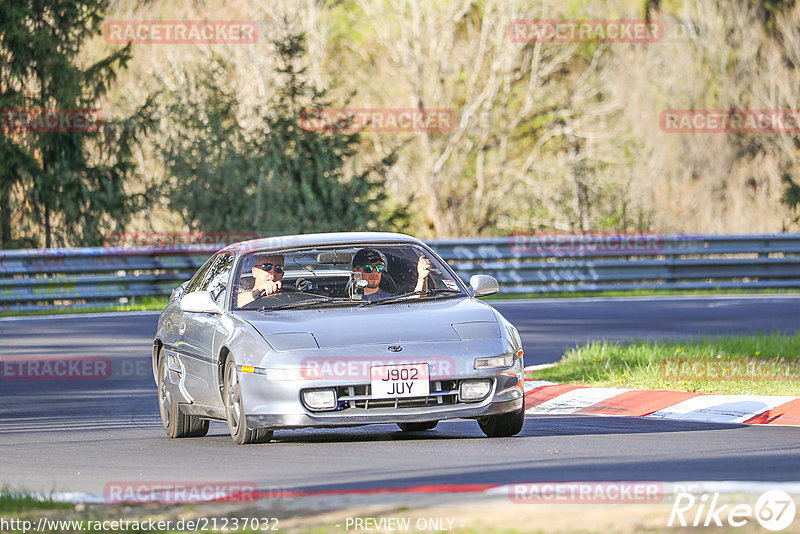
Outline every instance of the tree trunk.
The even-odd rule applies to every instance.
[[[45,203],[44,210],[45,236],[45,248],[51,248],[52,243],[51,242],[51,229],[49,215],[50,215],[49,211],[49,205]]]
[[[10,187],[8,184],[0,189],[0,249],[8,247],[12,239],[11,232],[11,219],[10,196]]]

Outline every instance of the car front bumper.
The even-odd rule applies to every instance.
[[[313,389],[348,385],[341,382],[307,381],[268,381],[265,376],[245,373],[240,375],[248,429],[262,428],[281,429],[311,427],[333,427],[375,424],[424,422],[458,418],[477,418],[516,411],[523,407],[524,401],[522,362],[520,361],[511,368],[488,371],[452,378],[456,380],[483,378],[491,378],[493,382],[492,392],[483,401],[414,407],[347,408],[342,410],[324,411],[309,411],[300,400],[302,389]]]

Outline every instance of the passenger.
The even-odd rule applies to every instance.
[[[241,308],[259,298],[279,292],[281,288],[284,271],[284,259],[283,255],[261,256],[252,268],[252,271],[254,283],[251,289],[244,289],[239,292],[237,296],[237,307]]]
[[[365,248],[358,251],[353,258],[352,267],[353,272],[361,273],[361,278],[367,282],[367,285],[364,289],[364,299],[369,301],[380,300],[392,296],[392,294],[380,288],[382,273],[386,266],[382,256],[376,249],[370,248]],[[430,260],[421,256],[417,265],[417,282],[413,291],[423,291],[426,287],[431,265]]]

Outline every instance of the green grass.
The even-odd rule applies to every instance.
[[[53,501],[50,496],[40,498],[30,493],[22,491],[17,492],[11,490],[7,487],[3,487],[0,491],[0,514],[17,513],[27,510],[35,509],[39,510],[48,509],[65,509],[72,508],[73,504]]]
[[[737,289],[713,288],[698,290],[642,290],[620,291],[582,291],[547,293],[504,293],[501,286],[500,293],[485,298],[484,300],[519,299],[564,298],[607,297],[656,296],[687,295],[714,295],[737,294],[796,294],[800,293],[799,289]]]
[[[139,311],[161,310],[166,306],[169,301],[169,296],[146,296],[144,297],[132,297],[129,303],[125,304],[116,304],[105,306],[97,306],[82,308],[72,308],[67,306],[54,308],[45,310],[27,311],[0,311],[0,317],[15,316],[28,316],[51,315],[74,314],[110,312]]]
[[[531,378],[562,383],[578,383],[598,387],[608,387],[675,390],[703,393],[781,395],[800,395],[800,334],[786,335],[777,333],[749,336],[702,338],[694,341],[636,341],[628,343],[598,342],[568,350],[556,366],[527,374]]]

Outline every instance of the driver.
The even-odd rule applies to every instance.
[[[361,274],[361,279],[366,281],[367,285],[364,289],[364,294],[363,299],[369,301],[380,300],[392,296],[392,294],[380,288],[382,273],[386,266],[382,256],[376,249],[370,248],[363,248],[357,252],[353,258],[352,265],[352,271]],[[431,265],[430,260],[421,255],[417,265],[417,282],[414,291],[423,291],[426,287]]]
[[[283,275],[284,275],[284,255],[272,255],[259,257],[252,269],[254,283],[251,289],[245,289],[240,291],[237,296],[237,307],[240,308],[264,296],[276,293],[281,289]]]

